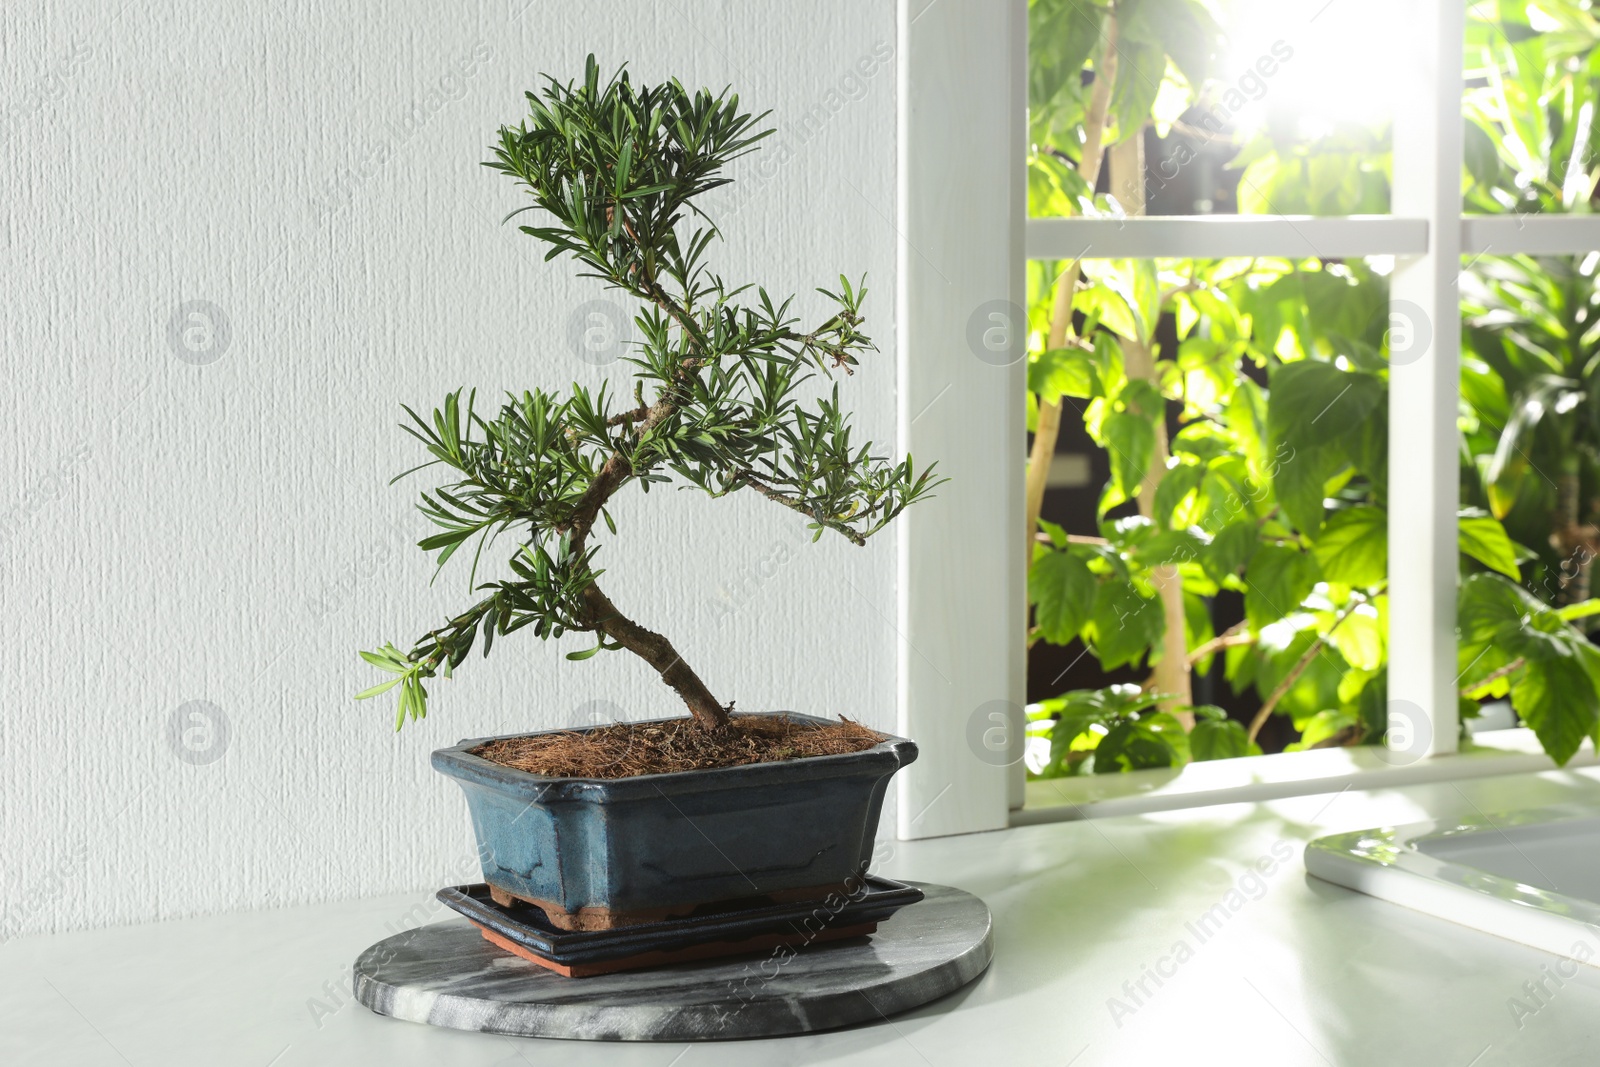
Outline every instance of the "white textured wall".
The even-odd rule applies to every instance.
[[[221,4],[190,0],[7,4],[0,14],[0,137],[5,141],[0,449],[0,648],[0,936],[433,887],[470,874],[468,825],[458,789],[428,768],[428,752],[466,736],[571,724],[588,702],[611,701],[636,718],[681,710],[647,668],[621,653],[574,665],[523,632],[437,687],[433,718],[394,735],[388,699],[356,705],[349,696],[375,679],[355,650],[411,637],[467,602],[465,566],[453,562],[434,588],[416,540],[430,529],[411,505],[425,480],[385,485],[420,452],[395,426],[401,402],[430,406],[459,384],[487,390],[599,382],[608,371],[577,359],[567,340],[572,309],[600,292],[499,219],[520,202],[511,183],[477,165],[497,124],[518,119],[538,71],[578,75],[590,49],[606,68],[626,59],[638,78],[736,87],[751,106],[775,110],[778,144],[738,167],[744,188],[720,191],[728,240],[715,252],[726,276],[802,293],[844,271],[872,274],[870,316],[883,354],[846,384],[864,432],[886,443],[893,433],[894,8],[890,0],[638,0]],[[746,709],[790,708],[894,725],[894,533],[858,550],[834,536],[811,546],[795,516],[750,494],[718,501],[667,491],[618,502],[622,538],[603,548],[613,598],[673,638],[718,694]],[[179,707],[196,700],[220,708],[227,731],[173,733]]]

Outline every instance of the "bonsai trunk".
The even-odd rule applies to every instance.
[[[643,658],[684,701],[698,725],[711,732],[720,732],[730,725],[729,711],[712,694],[704,683],[665,637],[640,625],[623,615],[596,584],[591,583],[583,593],[594,626],[624,648]]]
[[[642,626],[622,614],[597,584],[591,582],[583,592],[589,626],[646,661],[684,701],[697,724],[710,733],[720,733],[730,726],[730,714],[664,636]],[[601,509],[631,473],[631,465],[620,451],[608,458],[583,498],[576,505],[573,518],[564,531],[571,534],[570,550],[581,554]],[[643,411],[642,432],[654,428],[677,408],[676,401],[670,389],[653,405]],[[670,301],[662,301],[688,334],[695,337],[692,320]],[[687,379],[699,361],[689,360],[679,373]]]

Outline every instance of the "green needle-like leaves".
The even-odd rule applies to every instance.
[[[614,535],[618,526],[605,504],[626,486],[673,483],[720,497],[747,488],[801,514],[817,537],[830,529],[859,545],[939,484],[932,469],[885,458],[855,437],[836,384],[830,395],[809,399],[803,390],[815,374],[849,373],[874,346],[861,327],[866,285],[840,275],[836,289],[817,288],[832,308],[815,328],[803,329],[792,297],[776,300],[758,285],[729,285],[707,268],[706,253],[719,232],[695,201],[728,182],[723,169],[770,135],[731,93],[689,92],[677,82],[636,87],[624,71],[602,84],[592,55],[580,84],[548,80],[519,126],[502,128],[487,166],[513,179],[534,201],[507,218],[533,211],[535,220],[519,229],[548,246],[546,261],[567,254],[592,278],[638,303],[634,400],[627,410],[615,410],[606,391],[573,385],[565,398],[536,390],[508,396],[492,418],[477,413],[474,394],[450,393],[428,419],[408,407],[406,429],[432,459],[409,472],[439,465],[450,471],[448,483],[421,495],[420,509],[439,530],[418,543],[441,567],[464,545],[476,541],[475,558],[502,533],[513,531],[512,578],[476,587],[485,597],[402,654],[392,644],[362,657],[397,677],[360,693],[361,700],[400,687],[397,725],[426,714],[424,679],[458,666],[481,634],[485,656],[496,638],[530,625],[543,640],[575,632],[596,634],[597,642],[568,659],[629,647],[667,676],[679,657],[658,655],[666,640],[625,620],[597,586],[590,536],[598,519]],[[681,681],[672,681],[699,718],[703,713]]]

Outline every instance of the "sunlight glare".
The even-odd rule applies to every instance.
[[[1246,130],[1259,129],[1268,123],[1293,122],[1296,134],[1307,137],[1327,136],[1344,124],[1378,125],[1392,116],[1393,65],[1398,61],[1398,29],[1393,0],[1226,0],[1217,6],[1230,45],[1218,69],[1219,91],[1214,98],[1232,113],[1229,120]]]

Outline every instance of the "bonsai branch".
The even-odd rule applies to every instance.
[[[866,539],[845,523],[818,515],[808,508],[798,499],[783,493],[762,481],[755,472],[745,469],[737,472],[736,480],[748,485],[762,495],[782,505],[805,515],[826,528],[833,529],[858,546],[865,546]]]
[[[573,508],[572,516],[568,522],[557,527],[558,533],[569,534],[572,551],[581,553],[601,509],[632,473],[632,466],[622,452],[613,452]],[[652,419],[646,419],[646,425],[650,425]]]
[[[714,697],[704,683],[665,637],[638,624],[622,614],[596,583],[590,582],[583,594],[590,624],[627,650],[644,659],[683,700],[699,725],[708,730],[718,731],[728,727],[730,705],[726,708]]]
[[[626,618],[596,584],[592,582],[582,591],[590,625],[650,664],[681,697],[698,723],[708,730],[723,730],[729,723],[729,713],[665,637]],[[557,529],[570,537],[570,551],[581,554],[602,508],[635,471],[621,449],[613,451],[573,509],[570,521]],[[695,355],[679,362],[675,385],[680,389],[707,359],[709,343],[688,312],[646,273],[640,295],[652,300],[681,326]],[[636,439],[670,418],[680,407],[675,388],[664,389],[653,406],[638,408],[611,420],[607,424],[628,424]],[[773,500],[809,516],[862,546],[866,539],[844,524],[814,515],[799,501],[761,482],[751,471],[741,470],[735,478]]]
[[[644,419],[649,415],[651,408],[647,405],[641,405],[639,408],[613,415],[607,421],[607,426],[616,426],[638,422]]]

